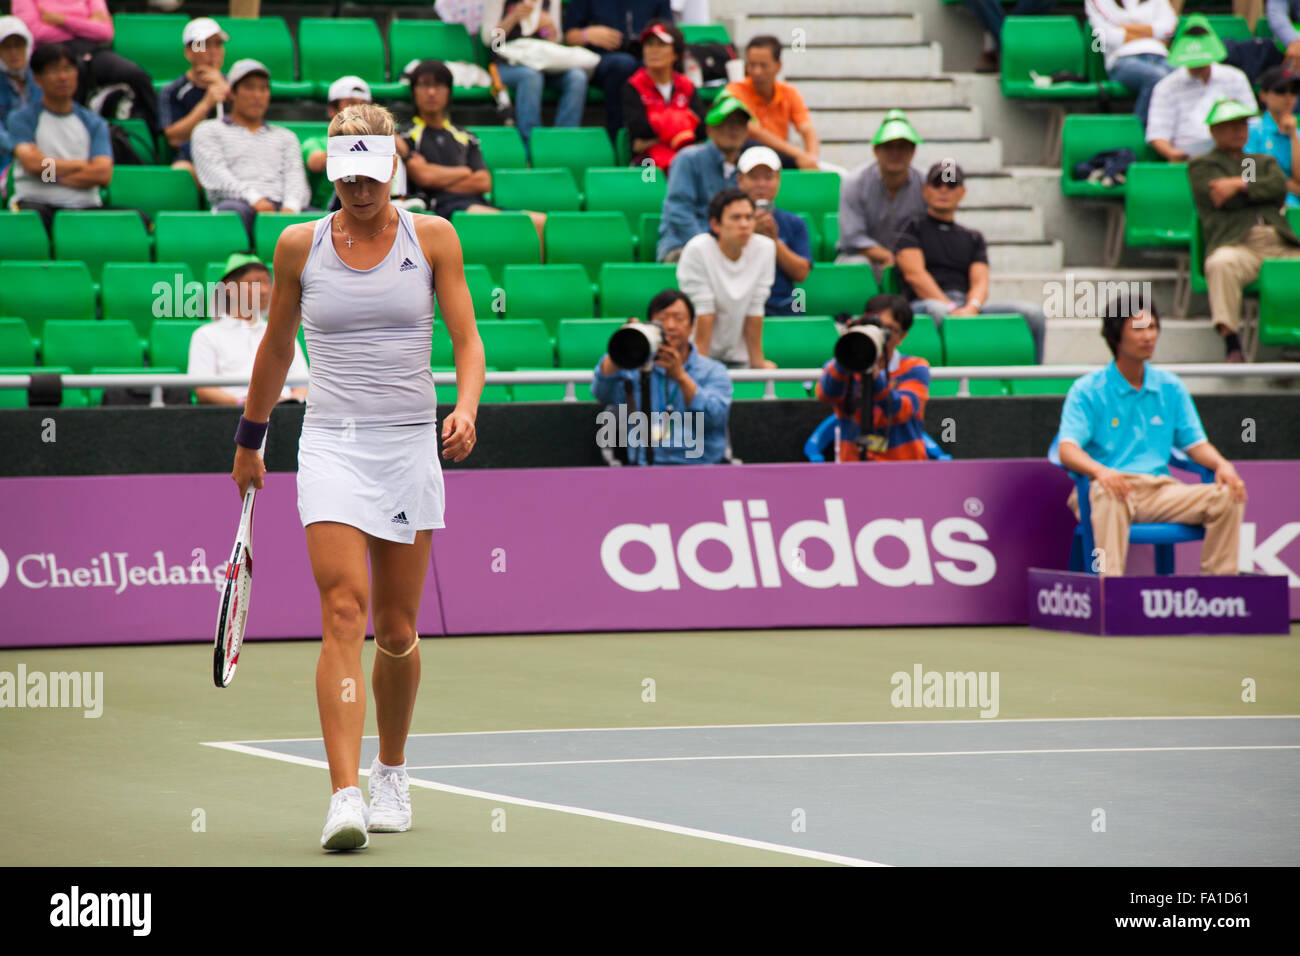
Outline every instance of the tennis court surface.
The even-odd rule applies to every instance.
[[[0,789],[12,809],[0,825],[4,861],[11,864],[636,865],[1295,865],[1300,862],[1300,637],[1101,639],[1008,628],[916,628],[459,638],[422,642],[424,678],[407,752],[416,821],[410,833],[373,835],[368,851],[344,856],[321,853],[317,843],[329,789],[315,709],[315,642],[252,643],[231,689],[211,688],[207,645],[0,652],[0,671],[103,671],[103,715],[95,720],[69,709],[5,709],[2,751],[8,771]],[[896,676],[922,670],[998,674],[998,717],[981,719],[978,706],[900,706]],[[368,768],[378,742],[366,737],[361,768]],[[30,796],[33,778],[44,781],[39,802]]]

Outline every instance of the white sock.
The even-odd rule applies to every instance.
[[[376,763],[381,773],[396,773],[405,771],[406,765],[404,761],[403,764],[394,766],[389,766],[383,763],[376,758]]]

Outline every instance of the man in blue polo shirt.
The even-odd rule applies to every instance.
[[[1090,476],[1090,500],[1094,540],[1101,553],[1100,574],[1123,575],[1132,523],[1180,523],[1205,525],[1200,567],[1203,574],[1232,575],[1238,571],[1238,537],[1246,500],[1245,486],[1231,463],[1208,441],[1186,385],[1173,373],[1148,365],[1159,334],[1159,318],[1153,303],[1143,310],[1138,303],[1110,303],[1101,330],[1116,360],[1111,364],[1076,381],[1068,393],[1062,413],[1059,454],[1065,468]],[[1187,485],[1169,475],[1168,463],[1173,446],[1215,473],[1215,483]],[[1068,504],[1078,517],[1077,494],[1072,491]]]
[[[754,201],[756,210],[754,232],[772,239],[776,245],[776,267],[773,284],[765,306],[765,315],[795,315],[794,287],[806,280],[813,266],[813,256],[807,224],[800,216],[774,207],[774,201],[780,189],[781,159],[774,150],[762,145],[750,147],[741,153],[737,166],[738,170],[737,186]]]

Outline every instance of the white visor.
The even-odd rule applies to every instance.
[[[392,179],[394,171],[392,159],[396,153],[394,137],[390,135],[336,135],[328,137],[327,156],[327,177],[331,183],[347,176],[364,176],[385,184]]]

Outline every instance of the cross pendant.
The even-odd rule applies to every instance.
[[[350,249],[353,245],[354,240],[351,236],[347,236],[346,243]]]

